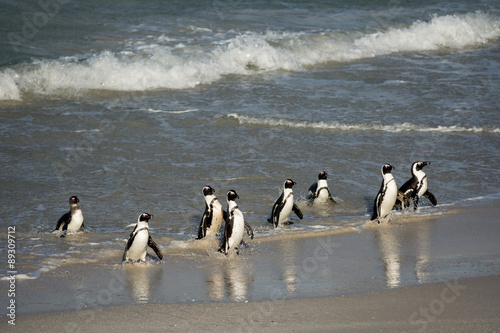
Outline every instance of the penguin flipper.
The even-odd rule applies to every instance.
[[[315,196],[317,189],[318,186],[317,181],[310,186],[308,190],[308,194],[307,199],[311,201],[313,201],[315,198]]]
[[[154,241],[150,235],[148,241],[148,246],[150,246],[154,251],[160,260],[164,259],[163,258],[163,255],[157,244]]]
[[[66,212],[68,213],[63,214],[59,219],[56,224],[56,226],[54,230],[52,231],[56,231],[60,229],[64,224],[69,223],[69,221],[71,218],[71,212]]]
[[[303,214],[298,206],[294,203],[292,209],[293,212],[301,219],[303,219]]]
[[[66,237],[68,225],[70,224],[71,220],[71,215],[69,218],[64,224],[62,228],[62,230],[60,235],[61,239],[62,237]]]
[[[428,190],[424,193],[424,196],[435,206],[437,205],[437,201],[434,195]]]
[[[125,248],[122,258],[122,262],[126,261],[126,258],[127,252],[130,248],[132,244],[135,237],[135,235],[133,231],[130,235]],[[135,229],[134,230],[135,232]]]
[[[403,198],[403,208],[408,207],[410,206],[411,198],[410,196],[406,195]]]
[[[418,205],[419,201],[419,197],[418,195],[414,195],[412,194],[411,200],[413,201],[413,209],[414,211],[417,210]],[[416,190],[414,193],[417,193]]]
[[[233,222],[232,218],[228,218],[225,225],[223,238],[222,239],[220,247],[218,251],[223,253],[227,255],[228,253],[229,248],[228,241],[231,236],[232,232]]]
[[[206,235],[206,229],[210,227],[211,221],[208,221],[209,219],[211,220],[211,214],[209,214],[208,209],[206,209],[202,217],[198,231],[198,235],[196,239],[201,239],[205,237]]]
[[[251,238],[252,240],[254,237],[254,235],[252,227],[246,222],[244,222],[244,226],[245,230],[247,233]]]
[[[379,217],[380,213],[379,209],[381,200],[383,199],[383,193],[381,192],[379,192],[376,197],[374,201],[373,209],[373,213],[371,219],[371,221],[375,220]]]
[[[275,228],[276,227],[277,227],[279,223],[279,217],[283,204],[282,206],[281,202],[283,199],[284,194],[282,193],[278,198],[274,204],[272,210],[270,219],[268,219],[268,222],[273,224]]]
[[[335,204],[338,203],[334,200],[332,195],[329,189],[327,187],[328,194],[328,198],[331,203]]]
[[[397,210],[401,210],[407,206],[407,199],[404,193],[399,190],[398,190],[397,194],[397,198],[394,206]]]

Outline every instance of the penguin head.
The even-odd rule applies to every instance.
[[[292,181],[294,180],[288,179],[284,182],[284,187],[287,188],[291,189],[296,183],[297,182]]]
[[[429,161],[421,161],[417,162],[414,162],[412,166],[412,172],[415,171],[415,172],[418,171],[422,170],[426,165],[430,165],[432,163]]]
[[[318,176],[318,180],[326,180],[327,178],[327,173],[324,171],[323,171],[319,173]]]
[[[77,196],[71,196],[69,199],[70,206],[72,204],[78,204],[79,202],[79,200]]]
[[[147,222],[154,217],[150,214],[145,212],[143,213],[139,216],[139,217],[138,221],[141,222]]]
[[[211,186],[207,185],[203,188],[203,195],[205,196],[209,195],[213,195],[215,192],[215,188],[214,190]]]
[[[236,201],[234,200],[239,199],[239,197],[235,190],[229,190],[227,193],[227,201]]]
[[[382,169],[381,172],[382,170],[382,175],[384,175],[392,172],[393,168],[394,169],[396,168],[394,167],[388,163],[384,165],[383,165]]]

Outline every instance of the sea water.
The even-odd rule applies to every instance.
[[[410,165],[417,160],[432,161],[425,169],[430,189],[439,203],[435,208],[423,197],[417,214],[442,214],[443,210],[486,200],[497,202],[500,155],[500,5],[495,1],[420,1],[410,4],[398,1],[191,1],[50,1],[3,1],[0,17],[0,104],[1,210],[2,242],[7,243],[7,226],[16,226],[19,279],[33,279],[68,264],[100,263],[112,267],[118,264],[127,238],[141,211],[154,214],[150,231],[161,248],[181,251],[195,237],[204,207],[202,188],[211,184],[224,207],[227,190],[234,189],[239,195],[238,204],[258,238],[291,234],[364,229],[382,179],[380,169],[384,163],[392,163],[398,187],[411,177]],[[283,230],[272,230],[266,220],[286,178],[295,180],[294,194],[305,219],[291,218],[294,224]],[[69,209],[68,197],[78,195],[88,232],[62,239],[51,233],[59,217]],[[328,182],[337,206],[316,208],[306,205],[307,190],[323,169],[329,174]]]

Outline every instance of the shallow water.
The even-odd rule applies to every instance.
[[[60,248],[62,256],[71,256],[61,265],[47,271],[32,279],[19,276],[16,282],[17,314],[96,308],[107,305],[212,302],[255,302],[310,297],[335,296],[374,292],[422,284],[498,274],[500,270],[498,240],[499,226],[493,217],[499,209],[489,206],[470,206],[456,214],[423,216],[400,216],[398,220],[388,225],[367,225],[363,231],[336,230],[319,232],[292,232],[288,230],[249,240],[239,256],[232,254],[227,257],[216,251],[217,240],[174,240],[159,236],[155,240],[167,245],[162,248],[164,259],[160,262],[152,255],[148,257],[145,264],[119,264],[123,241],[109,242],[109,249],[90,252],[83,249],[98,246],[95,242],[89,242],[86,235],[69,235]],[[89,237],[99,241],[100,235]],[[9,281],[0,281],[2,288]],[[478,222],[470,223],[479,217]]]
[[[433,162],[424,169],[439,205],[433,208],[424,198],[418,214],[431,215],[474,202],[498,198],[500,131],[499,98],[500,7],[495,1],[426,2],[410,5],[368,1],[345,2],[252,2],[248,4],[218,1],[210,4],[138,2],[62,2],[51,13],[26,0],[7,4],[0,25],[2,34],[0,62],[0,88],[1,226],[16,226],[19,280],[36,279],[70,265],[99,264],[111,269],[119,263],[129,228],[143,210],[155,215],[151,223],[153,236],[164,250],[194,238],[205,205],[200,190],[209,183],[225,208],[225,192],[234,188],[240,196],[238,204],[259,238],[285,239],[289,234],[363,229],[381,182],[380,168],[385,162],[394,165],[396,183],[401,186],[410,176],[411,163],[420,159]],[[286,229],[274,231],[265,222],[286,177],[298,182],[293,190],[305,217]],[[61,239],[50,233],[59,217],[68,209],[67,199],[72,195],[78,195],[89,233]],[[322,170],[329,172],[328,183],[338,203],[334,208],[314,209],[304,203],[308,188]],[[45,13],[48,19],[29,34],[29,22]],[[298,287],[298,293],[308,294],[309,288]],[[0,275],[9,269],[1,266]]]

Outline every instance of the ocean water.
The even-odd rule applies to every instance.
[[[259,238],[339,230],[363,230],[381,182],[380,168],[385,162],[394,165],[397,185],[409,180],[411,163],[418,160],[432,161],[424,170],[439,206],[433,207],[425,198],[416,214],[441,214],[446,210],[491,200],[499,202],[500,128],[500,4],[495,1],[332,1],[98,1],[59,0],[41,1],[3,1],[0,16],[0,76],[1,240],[7,245],[7,227],[15,225],[18,279],[34,279],[68,264],[101,263],[113,268],[119,261],[132,224],[143,210],[154,215],[151,225],[153,235],[164,251],[181,252],[195,236],[204,207],[202,187],[211,185],[225,208],[225,193],[232,188],[239,193],[239,206]],[[266,220],[286,178],[298,182],[293,191],[306,216],[285,230],[271,230]],[[50,233],[61,215],[69,210],[68,197],[78,195],[88,233],[61,239]],[[338,205],[325,208],[309,208],[305,203],[306,191],[321,170],[329,172],[328,182]],[[9,268],[0,265],[0,274],[5,275]],[[2,257],[8,248],[1,246]]]

